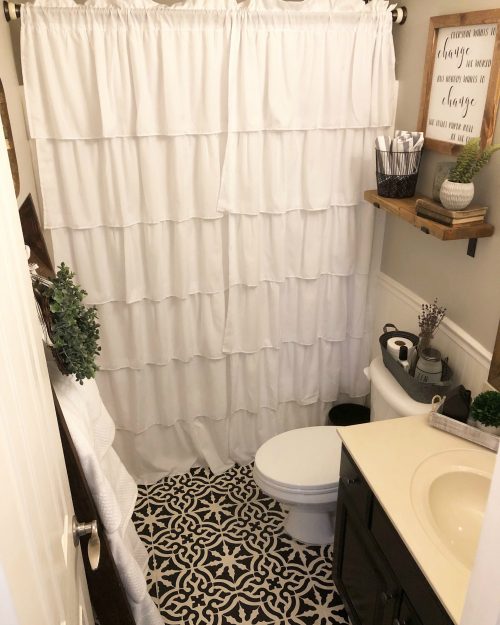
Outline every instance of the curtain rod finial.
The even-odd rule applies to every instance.
[[[16,4],[7,0],[3,0],[3,8],[4,16],[7,22],[19,19],[21,15],[21,4]]]
[[[394,23],[399,24],[403,24],[406,22],[408,13],[406,5],[401,7],[398,7],[392,10],[392,18]]]

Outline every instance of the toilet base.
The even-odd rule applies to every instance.
[[[314,545],[325,545],[333,543],[334,539],[334,525],[335,513],[329,510],[314,508],[310,509],[310,506],[291,505],[288,515],[284,523],[284,529],[287,534],[293,538],[303,543]]]

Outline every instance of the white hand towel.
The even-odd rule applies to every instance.
[[[417,160],[410,157],[400,156],[400,153],[418,152],[423,148],[424,136],[422,132],[414,131],[396,130],[394,138],[384,135],[380,135],[376,137],[375,144],[376,148],[381,152],[378,157],[378,170],[387,175],[404,175],[414,173],[418,170]]]
[[[101,399],[95,380],[87,380],[82,386],[71,376],[63,376],[57,369],[54,363],[49,363],[50,376],[72,439],[109,542],[112,554],[126,592],[136,623],[142,625],[162,625],[163,621],[159,612],[148,592],[145,577],[147,562],[147,551],[138,536],[131,520],[137,496],[137,486],[112,447],[115,433],[115,426]]]

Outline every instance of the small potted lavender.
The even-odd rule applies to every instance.
[[[418,348],[419,353],[430,346],[430,343],[433,338],[435,333],[446,313],[446,308],[439,306],[437,298],[430,304],[422,304],[422,313],[418,316],[418,320],[420,331],[419,337],[420,337]]]

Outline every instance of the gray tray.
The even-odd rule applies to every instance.
[[[395,330],[395,331],[385,332],[380,336],[379,341],[381,348],[383,360],[386,367],[397,381],[408,394],[413,399],[418,402],[430,404],[435,395],[444,396],[452,386],[453,382],[453,372],[446,361],[442,361],[443,371],[442,381],[438,383],[424,383],[417,380],[403,369],[389,353],[386,347],[388,340],[395,336],[403,336],[411,340],[414,344],[418,343],[418,337],[410,333]],[[384,329],[390,326],[395,327],[393,324],[385,324]]]

